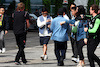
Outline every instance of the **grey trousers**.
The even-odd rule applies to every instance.
[[[1,31],[0,34],[0,48],[1,50],[4,46],[4,31]]]

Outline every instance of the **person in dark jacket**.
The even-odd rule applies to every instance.
[[[28,13],[24,11],[25,7],[24,3],[20,2],[22,3],[18,3],[17,8],[13,15],[14,21],[13,25],[13,29],[15,36],[18,47],[18,49],[19,49],[17,54],[15,58],[15,63],[16,65],[20,65],[21,63],[19,61],[21,57],[23,63],[26,64],[27,63],[27,59],[26,61],[24,50],[26,42],[26,35],[27,31],[26,30],[26,26],[28,29],[30,25],[29,24],[29,17]]]
[[[3,6],[0,6],[0,53],[4,53],[5,51],[4,36],[4,34],[7,34],[8,32],[9,25],[7,15],[4,14],[5,10]]]
[[[84,28],[84,31],[89,33],[88,36],[87,49],[87,51],[88,59],[90,63],[90,67],[95,67],[95,63],[96,61],[99,66],[97,67],[100,67],[100,61],[99,57],[96,56],[95,51],[100,41],[100,15],[97,14],[99,9],[99,6],[95,4],[93,4],[92,6],[91,4],[90,11],[91,16],[92,14],[91,21],[90,23],[89,21],[89,28]]]

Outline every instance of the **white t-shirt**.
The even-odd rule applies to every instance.
[[[67,15],[63,15],[65,16],[63,17],[69,21],[69,17]]]

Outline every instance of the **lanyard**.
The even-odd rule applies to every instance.
[[[0,21],[2,22],[3,20],[4,15],[1,15]]]
[[[0,26],[2,26],[2,23],[4,15],[1,15],[0,22]]]

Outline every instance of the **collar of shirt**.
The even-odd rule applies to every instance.
[[[63,17],[63,15],[58,15],[58,17]]]
[[[47,16],[45,18],[43,15],[43,17],[46,22]]]
[[[3,14],[0,14],[0,18],[1,16]]]

